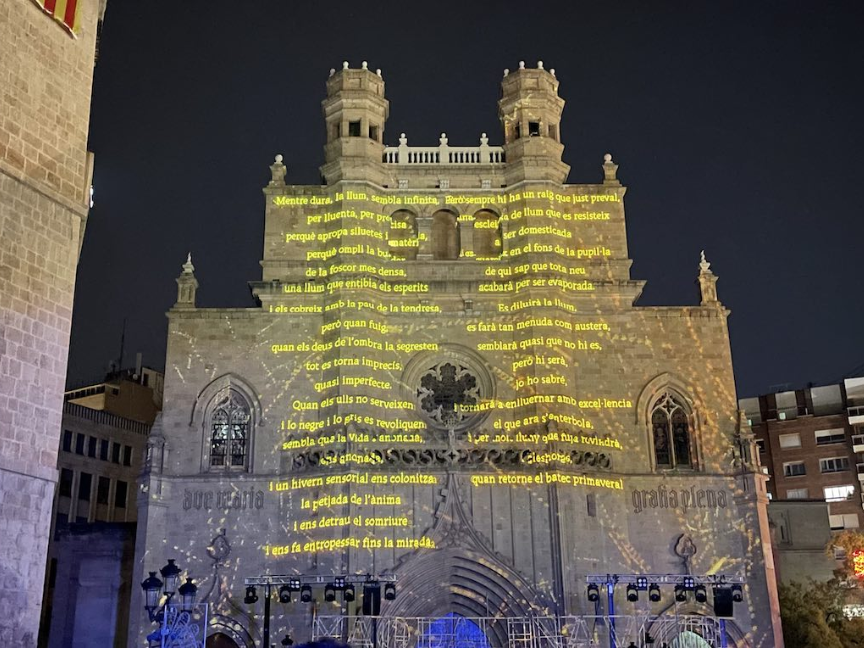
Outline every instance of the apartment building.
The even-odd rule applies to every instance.
[[[768,484],[769,496],[774,500],[822,500],[828,503],[830,528],[835,531],[864,528],[864,502],[861,483],[864,478],[864,377],[846,379],[840,384],[777,392],[739,400],[739,407],[744,410],[756,436],[762,465],[771,478]]]

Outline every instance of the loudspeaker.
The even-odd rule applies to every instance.
[[[378,582],[364,584],[363,591],[363,603],[362,610],[364,615],[369,616],[380,616],[381,600],[381,588]]]
[[[734,609],[733,596],[731,588],[725,587],[713,587],[713,607],[715,616],[726,618],[730,618],[734,616],[733,607]]]

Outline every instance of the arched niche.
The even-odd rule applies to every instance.
[[[431,234],[432,252],[433,259],[440,260],[454,260],[459,258],[461,250],[461,243],[459,226],[457,214],[448,210],[440,210],[433,213]]]
[[[493,211],[483,208],[474,214],[473,227],[473,250],[475,258],[481,259],[496,259],[500,257],[502,250],[502,236],[499,216]]]

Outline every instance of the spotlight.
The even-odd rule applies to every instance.
[[[256,589],[254,586],[248,586],[246,589],[246,593],[244,599],[244,604],[255,604],[258,600]]]
[[[384,589],[384,599],[390,601],[396,599],[396,588],[395,583],[390,582],[385,584]]]
[[[590,584],[587,588],[587,598],[589,602],[597,602],[599,599],[599,587],[595,584]]]
[[[355,589],[353,585],[349,584],[344,586],[343,594],[343,598],[345,602],[353,602],[355,599]]]
[[[661,593],[659,588],[657,584],[652,584],[648,589],[648,597],[650,601],[655,603],[661,601]]]
[[[680,602],[687,602],[687,590],[684,586],[680,585],[676,585],[675,590],[675,601]]]
[[[300,589],[300,598],[301,602],[306,603],[311,602],[312,598],[312,588],[308,585],[303,585]]]
[[[733,602],[738,603],[743,602],[743,593],[741,585],[736,584],[731,587],[732,594],[732,598]]]
[[[334,578],[334,586],[335,588],[340,590],[344,588],[345,586],[345,577],[341,576],[339,576]]]
[[[324,597],[325,601],[330,602],[335,601],[336,596],[334,586],[333,584],[330,584],[325,587],[324,592]]]
[[[638,601],[638,590],[636,586],[632,584],[629,584],[626,589],[626,597],[629,602],[634,602]]]
[[[289,588],[293,591],[299,591],[301,588],[301,584],[299,579],[289,579]]]
[[[648,585],[648,581],[646,577],[637,577],[636,582],[636,586],[639,590],[643,590],[647,589]]]
[[[694,587],[694,595],[696,602],[701,603],[705,603],[707,600],[707,595],[706,588],[702,585],[698,585]]]
[[[689,576],[684,578],[683,585],[684,588],[690,590],[694,589],[695,585],[695,581],[691,576],[690,578]]]
[[[278,594],[280,603],[286,604],[291,602],[291,592],[290,588],[286,585],[282,585],[279,589]]]

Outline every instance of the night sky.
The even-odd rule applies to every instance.
[[[95,196],[79,265],[69,367],[69,385],[99,378],[119,352],[122,321],[127,318],[125,366],[141,351],[146,365],[163,368],[168,310],[176,299],[175,279],[190,249],[199,282],[199,307],[253,307],[246,281],[260,279],[264,205],[262,192],[275,153],[284,154],[289,184],[318,184],[324,134],[321,102],[329,69],[368,60],[370,69],[381,68],[391,109],[384,140],[392,146],[405,131],[411,146],[434,146],[445,130],[451,145],[475,146],[484,130],[494,146],[502,142],[496,104],[504,68],[535,67],[538,59],[555,71],[566,103],[561,128],[571,183],[600,183],[603,153],[612,152],[624,184],[632,276],[649,282],[639,305],[696,304],[699,251],[704,248],[718,279],[719,298],[731,310],[730,329],[739,396],[833,382],[852,372],[864,373],[864,211],[860,189],[864,172],[864,63],[859,2],[495,2],[346,2],[121,0],[109,2],[95,75],[89,148],[96,153]]]

